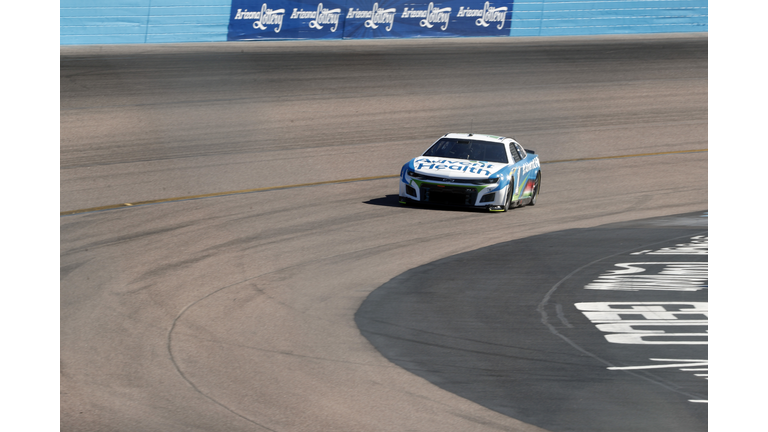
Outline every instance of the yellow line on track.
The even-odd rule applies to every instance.
[[[708,149],[697,149],[693,150],[688,150],[665,152],[647,153],[641,154],[625,155],[611,156],[601,157],[583,158],[560,160],[553,161],[541,162],[542,164],[553,163],[567,162],[582,161],[588,161],[610,159],[615,159],[637,157],[665,155],[688,153],[708,152]]]
[[[386,179],[399,177],[399,175],[381,176],[348,179],[327,181],[310,183],[260,188],[206,194],[171,198],[128,203],[119,204],[76,210],[61,212],[61,216],[105,210],[115,209],[133,206],[162,203],[223,196],[248,193],[269,191],[328,184],[334,184],[372,180]]]
[[[356,178],[290,185],[241,190],[171,198],[118,204],[75,210],[60,212],[60,216],[123,208],[142,205],[154,204],[223,196],[295,188],[321,185],[328,184],[336,184],[371,180],[390,179],[399,177],[399,175],[388,175],[384,176],[380,176]],[[546,164],[566,162],[587,161],[625,158],[651,156],[665,155],[686,153],[707,152],[709,149],[697,149],[678,151],[639,154],[586,158],[570,159],[541,162],[541,164]]]

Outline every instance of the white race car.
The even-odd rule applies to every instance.
[[[417,202],[450,206],[482,208],[492,211],[502,212],[518,206],[535,205],[540,191],[541,180],[540,161],[534,151],[525,149],[512,138],[479,134],[451,133],[443,136],[420,156],[413,159],[402,167],[399,188],[400,203],[405,204]]]

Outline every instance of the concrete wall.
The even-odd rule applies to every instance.
[[[550,36],[646,33],[689,32],[708,32],[708,0],[544,0],[515,2],[510,36]]]
[[[227,41],[232,0],[60,0],[60,44],[123,44]],[[520,0],[514,2],[509,36],[552,36],[684,32],[708,32],[708,0]],[[269,3],[270,7],[280,7],[280,0],[254,0],[254,9],[258,9],[262,3]],[[387,0],[371,0],[371,4],[378,1],[383,3]]]
[[[226,41],[231,0],[60,0],[60,44],[122,44]]]

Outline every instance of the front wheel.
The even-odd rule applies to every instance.
[[[505,201],[504,208],[505,212],[510,210],[512,207],[512,198],[514,189],[514,185],[511,181],[508,187],[507,194]]]
[[[532,206],[536,204],[538,195],[539,195],[540,189],[541,179],[541,175],[540,171],[537,175],[534,185],[534,187],[531,200],[529,204],[530,205]]]

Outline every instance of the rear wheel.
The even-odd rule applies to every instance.
[[[539,193],[540,192],[541,176],[540,171],[537,175],[535,182],[531,200],[529,204],[530,205],[532,206],[536,204]]]

